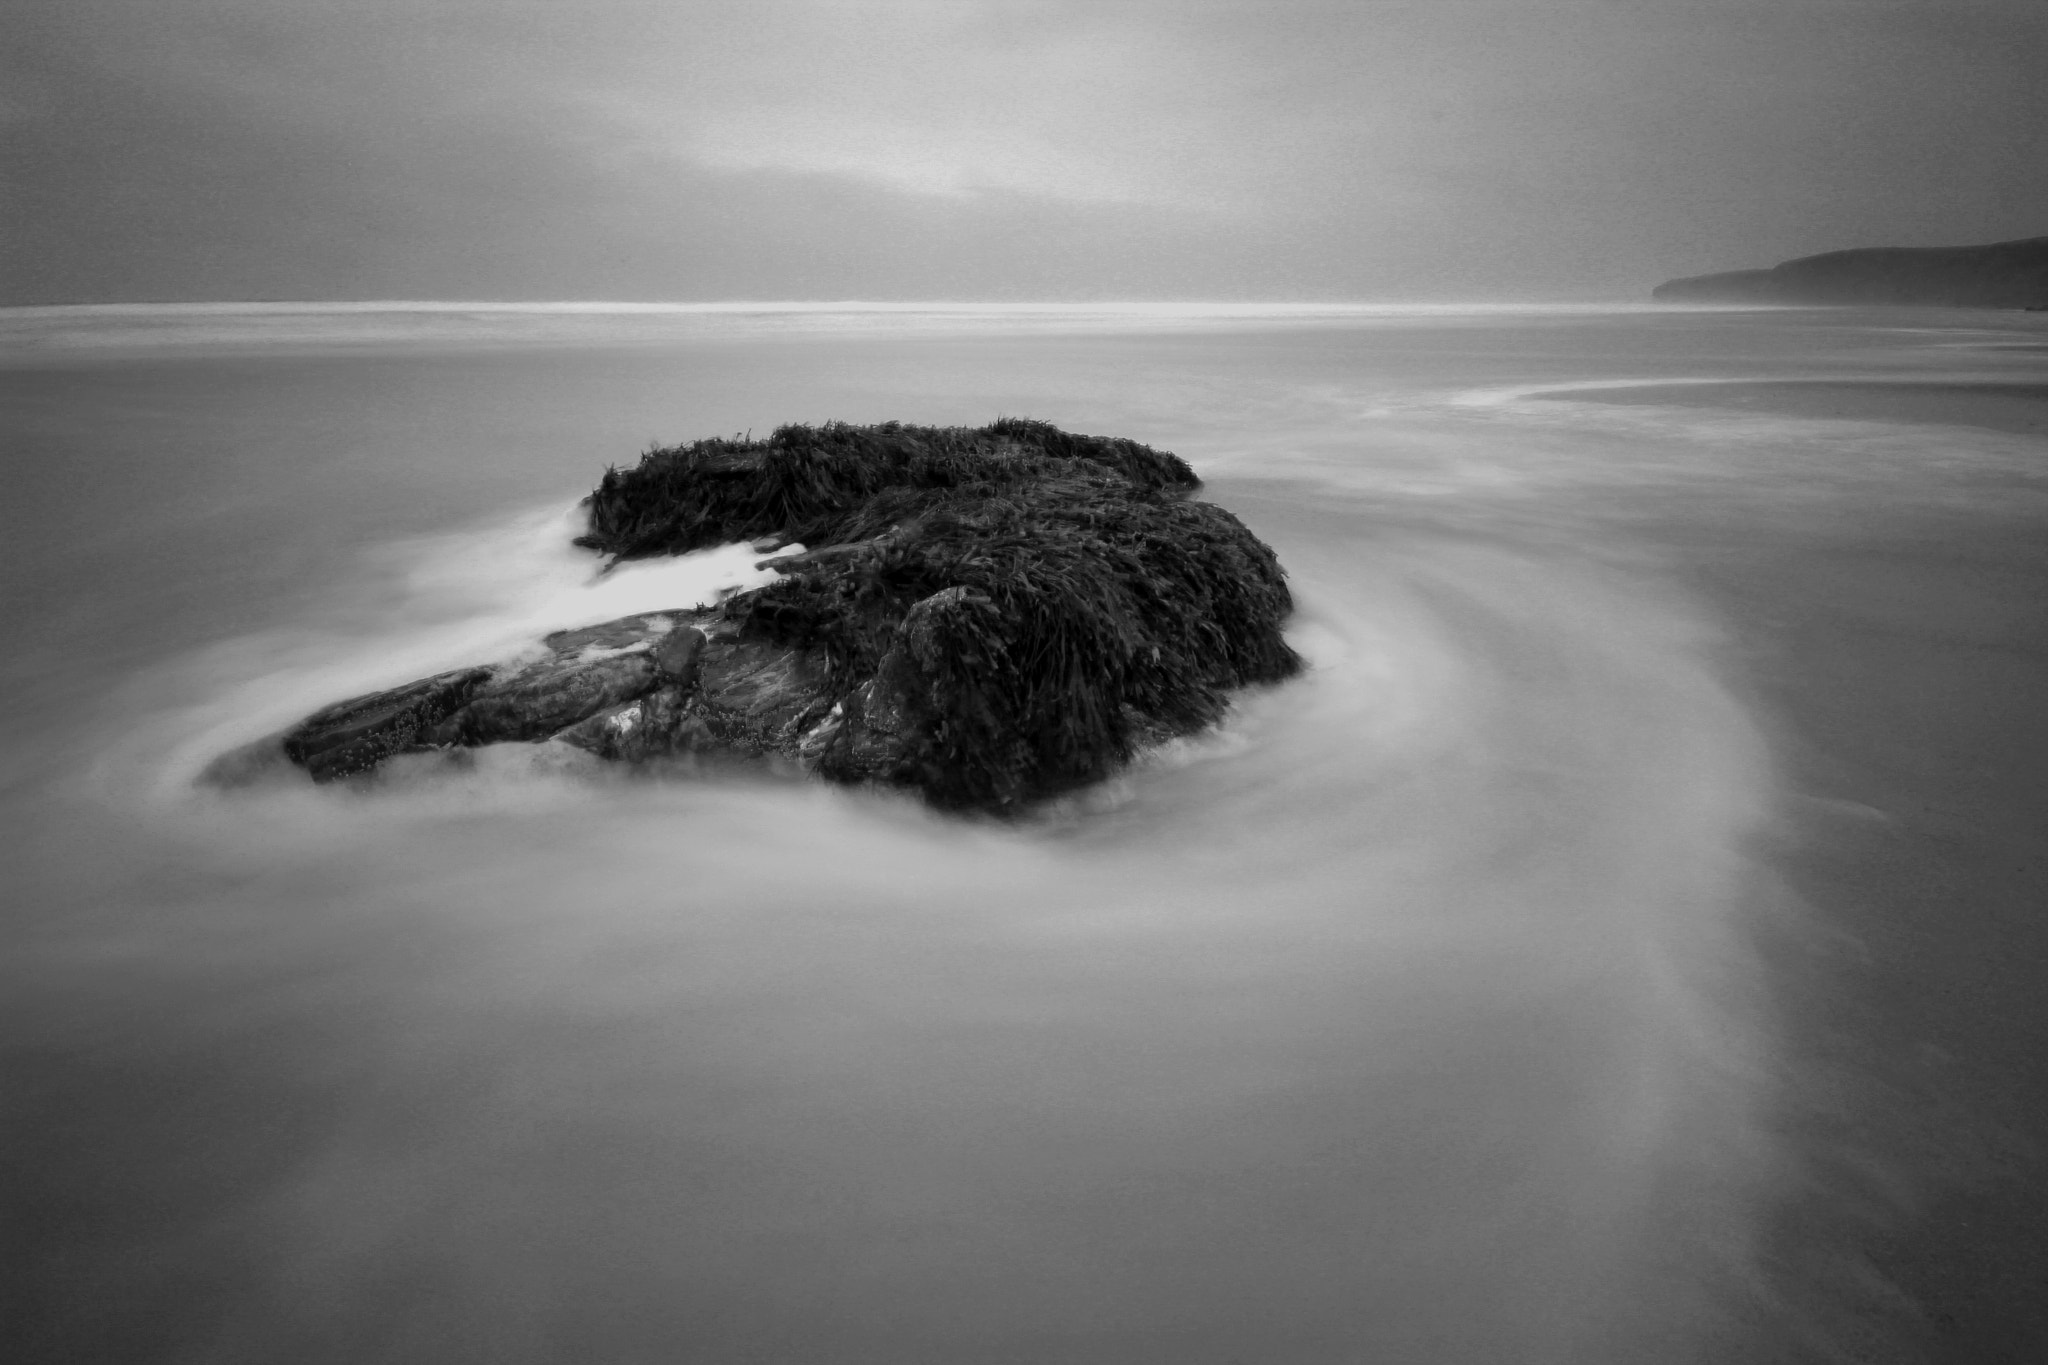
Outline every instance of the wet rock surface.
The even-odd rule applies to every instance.
[[[913,788],[939,807],[1003,811],[1107,775],[1145,745],[1214,722],[1234,687],[1284,679],[1300,667],[1279,633],[1292,604],[1273,553],[1226,511],[1187,498],[1200,483],[1179,459],[1130,442],[1070,435],[1042,423],[1007,421],[983,428],[783,427],[765,442],[711,441],[649,453],[636,470],[610,473],[590,500],[592,529],[579,543],[621,558],[678,553],[737,540],[833,542],[773,561],[780,580],[713,605],[620,618],[546,636],[536,656],[447,672],[328,706],[277,737],[223,757],[205,778],[233,786],[279,756],[320,782],[368,775],[392,755],[555,740],[609,761],[639,765],[703,756],[780,757],[827,781]]]

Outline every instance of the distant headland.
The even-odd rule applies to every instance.
[[[1978,246],[1906,248],[1891,247],[1844,250],[1799,258],[1765,269],[1742,270],[1675,279],[1655,287],[1651,297],[1662,302],[1803,305],[1894,305],[1947,307],[2048,309],[2048,236]]]

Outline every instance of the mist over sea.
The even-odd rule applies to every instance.
[[[179,1362],[1250,1362],[2035,1361],[2048,1351],[2048,716],[2048,317],[2027,314],[1533,308],[416,307],[0,309],[0,430],[6,442],[0,1010],[12,1359]],[[906,800],[771,777],[594,772],[503,745],[466,767],[400,763],[374,784],[232,795],[192,786],[205,761],[334,699],[483,658],[520,640],[754,581],[745,550],[610,575],[569,545],[577,499],[648,445],[826,419],[979,425],[1007,413],[1174,450],[1281,556],[1300,606],[1290,636],[1311,669],[1111,783],[1010,826],[937,817]]]

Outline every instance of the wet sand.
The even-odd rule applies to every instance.
[[[1545,399],[1618,405],[1703,407],[1806,418],[1969,426],[2020,434],[2048,436],[2048,385],[2025,382],[1958,383],[1925,381],[1800,380],[1668,384],[1576,389],[1536,395]]]
[[[1685,575],[1735,629],[1733,669],[1771,731],[1792,808],[1768,860],[1785,882],[1785,912],[1759,933],[1783,1034],[1790,1094],[1781,1121],[1797,1156],[1764,1262],[1769,1297],[1805,1327],[1815,1356],[1972,1364],[2035,1361],[2048,1337],[2048,1009],[2048,707],[2048,527],[2032,490],[2016,486],[2002,512],[1863,507],[1827,532],[1775,536],[1754,525],[1704,525],[1669,538],[1694,541]],[[1543,400],[1986,430],[2048,439],[2048,384],[2022,381],[1790,380],[1636,385],[1548,392]]]
[[[2040,1175],[2048,1141],[2048,914],[2048,617],[2048,528],[2021,514],[1941,528],[1920,512],[1906,525],[1870,524],[1820,544],[1720,538],[1702,551],[1696,579],[1739,625],[1740,670],[1773,734],[1792,808],[1770,861],[1787,883],[1787,908],[1760,936],[1787,1049],[1788,1105],[1782,1119],[1798,1158],[1765,1265],[1792,1291],[1794,1316],[1859,1359],[1979,1363],[2032,1361],[2048,1338],[2048,1187]]]

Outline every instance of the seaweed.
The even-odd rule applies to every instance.
[[[590,529],[577,543],[621,559],[676,553],[739,540],[798,542],[819,548],[778,562],[782,580],[726,604],[741,636],[817,654],[835,713],[857,712],[838,734],[810,744],[822,776],[908,785],[942,808],[1004,811],[1110,774],[1146,742],[1203,728],[1223,714],[1231,689],[1288,678],[1301,664],[1280,633],[1293,604],[1275,555],[1226,510],[1189,498],[1201,483],[1180,458],[1128,440],[1077,435],[1028,419],[1004,419],[978,429],[901,425],[781,426],[764,441],[718,438],[649,451],[633,470],[609,469],[589,499]],[[880,766],[860,744],[861,724],[885,725],[892,741]]]
[[[955,499],[974,499],[1068,474],[1114,475],[1133,488],[1150,492],[1193,492],[1201,483],[1184,461],[1129,440],[1074,435],[1043,422],[1007,417],[979,429],[917,427],[895,422],[863,427],[834,422],[817,427],[785,424],[759,443],[743,437],[702,439],[685,446],[651,449],[633,469],[609,468],[588,500],[590,530],[575,543],[623,559],[669,554],[769,535],[810,544],[864,539],[893,522]]]
[[[368,778],[389,756],[511,742],[560,742],[607,760],[632,764],[747,758],[788,760],[828,781],[908,787],[942,809],[1006,814],[1111,773],[1146,745],[1214,723],[1237,688],[1287,679],[1301,664],[1280,633],[1293,602],[1275,554],[1226,510],[1191,498],[1201,483],[1181,459],[1131,441],[1071,434],[1041,422],[1007,418],[982,428],[783,426],[764,441],[715,439],[647,452],[636,469],[610,469],[587,501],[590,530],[577,543],[619,559],[680,552],[742,540],[810,545],[772,560],[778,580],[711,606],[641,614],[548,635],[543,656],[454,671],[345,701],[210,764],[202,781],[242,786],[289,763],[319,782]]]

